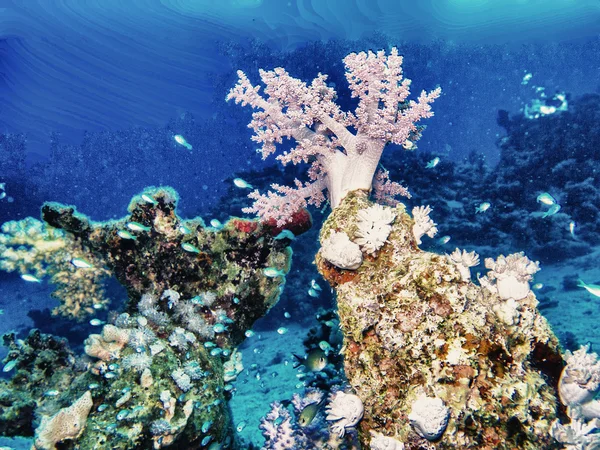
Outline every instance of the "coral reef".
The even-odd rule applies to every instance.
[[[0,269],[9,272],[18,271],[26,281],[39,282],[46,277],[57,287],[52,295],[60,301],[60,305],[51,312],[55,315],[60,315],[82,321],[99,310],[106,309],[109,302],[106,297],[102,281],[112,273],[104,267],[104,261],[84,247],[80,241],[67,233],[52,227],[38,220],[29,217],[22,220],[3,223],[0,238]]]
[[[290,267],[291,250],[284,239],[275,239],[273,226],[255,221],[233,218],[219,228],[205,227],[201,219],[182,220],[176,213],[177,194],[169,188],[149,188],[130,202],[128,217],[103,223],[94,222],[71,207],[55,203],[45,203],[41,213],[49,229],[77,242],[102,261],[129,292],[123,313],[112,312],[99,333],[90,335],[85,342],[85,356],[77,359],[78,370],[73,370],[74,362],[60,367],[57,360],[54,377],[59,380],[50,379],[37,367],[25,366],[23,353],[27,348],[14,341],[6,362],[18,368],[14,380],[21,379],[22,388],[8,383],[6,397],[25,395],[34,379],[43,379],[44,392],[32,388],[28,408],[43,419],[36,429],[36,446],[47,449],[64,440],[60,448],[109,448],[113,449],[172,448],[208,448],[214,444],[226,449],[236,445],[228,405],[232,381],[240,369],[240,360],[234,356],[247,331],[278,299]],[[80,414],[88,408],[88,396],[92,404],[86,414],[87,420],[65,431],[64,425],[76,409]],[[296,231],[300,232],[311,223],[303,220]],[[22,429],[31,434],[32,424],[30,420]],[[21,403],[14,401],[12,410],[17,412]],[[4,430],[7,435],[17,431]]]
[[[432,448],[439,449],[549,449],[561,447],[550,435],[552,424],[560,413],[557,388],[562,361],[557,340],[545,320],[536,309],[537,302],[531,290],[516,289],[516,298],[505,298],[487,287],[474,284],[451,258],[419,250],[413,228],[415,222],[400,203],[394,210],[395,216],[387,242],[375,256],[366,254],[361,265],[355,270],[340,269],[329,262],[319,253],[316,258],[319,270],[336,290],[340,325],[344,333],[345,372],[352,389],[364,403],[364,417],[358,425],[362,444],[367,448],[373,435],[381,442],[382,435],[404,444],[406,449]],[[355,235],[359,211],[371,206],[366,191],[355,191],[347,197],[326,221],[320,234],[323,242],[332,231],[345,233],[352,239]],[[491,276],[503,274],[521,276],[524,281],[537,266],[522,255],[510,255],[495,263]],[[476,262],[475,257],[466,257],[469,266]]]

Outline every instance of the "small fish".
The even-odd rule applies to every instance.
[[[298,422],[301,427],[306,427],[311,424],[318,412],[321,407],[325,402],[325,398],[320,401],[321,402],[315,403],[311,403],[304,407],[298,418]]]
[[[311,288],[312,288],[318,291],[321,291],[322,289],[318,283],[317,284],[316,280],[312,279],[310,285],[311,283]]]
[[[239,188],[244,189],[251,189],[254,187],[241,178],[235,178],[233,181],[234,185]]]
[[[186,226],[182,224],[180,224],[178,228],[179,232],[185,235],[190,234],[191,232],[191,230]]]
[[[236,428],[237,432],[241,433],[245,428],[246,427],[246,423],[247,422],[243,421],[239,423],[238,424]]]
[[[450,241],[451,237],[447,235],[439,239],[438,241],[441,245],[445,245],[446,244]]]
[[[521,84],[526,86],[531,79],[533,75],[531,73],[527,73],[523,78]]]
[[[211,427],[213,422],[209,420],[203,423],[201,429],[203,433],[207,433]]]
[[[246,330],[248,331],[244,331],[246,332],[244,333],[247,338],[249,338],[255,335],[255,332],[251,330]]]
[[[185,138],[181,135],[177,134],[178,135],[174,135],[174,139],[178,144],[183,146],[189,150],[191,151],[193,147],[192,146],[192,145],[187,142]]]
[[[301,358],[294,354],[292,355],[299,361],[293,366],[296,368],[303,365],[312,372],[318,372],[322,370],[326,367],[327,363],[327,357],[324,352],[320,349],[315,349],[308,353],[308,354],[305,358]]]
[[[278,235],[274,237],[275,240],[279,240],[286,239],[295,240],[295,235],[290,230],[284,229],[286,230],[281,231]]]
[[[263,269],[263,274],[269,278],[273,278],[283,276],[286,274],[282,271],[272,267],[268,267],[268,268]]]
[[[191,244],[187,242],[183,243],[182,242],[181,246],[183,249],[184,250],[191,253],[200,253],[200,251],[198,248]]]
[[[21,278],[26,281],[31,282],[41,283],[41,280],[33,275],[29,274],[23,274],[22,273]]]
[[[104,325],[106,322],[96,318],[89,320],[90,325],[95,326],[97,326]]]
[[[223,224],[217,219],[213,219],[210,221],[210,225],[214,228],[215,228],[219,229],[223,227]]]
[[[144,201],[153,205],[157,205],[158,203],[153,197],[148,194],[142,194],[141,197]]]
[[[74,266],[78,268],[89,269],[94,267],[93,265],[86,260],[82,258],[74,258],[70,261]]]
[[[492,205],[488,202],[482,202],[476,209],[476,213],[482,213],[488,210],[491,206]]]
[[[127,222],[126,227],[133,231],[140,232],[147,232],[151,230],[151,227],[145,226],[137,222]]]
[[[589,292],[594,295],[598,297],[600,297],[600,285],[592,284],[588,284],[579,279],[578,282],[578,286],[584,288]]]
[[[320,341],[319,344],[319,348],[324,351],[326,355],[333,350],[332,346],[326,341]]]
[[[137,240],[137,237],[133,236],[131,233],[126,230],[119,230],[118,232],[117,230],[117,235],[123,239],[136,240]]]
[[[18,361],[18,360],[15,359],[10,361],[3,367],[3,372],[6,373],[11,371],[16,365]]]
[[[435,157],[435,158],[428,162],[426,166],[427,169],[435,168],[439,163],[440,162],[440,158],[439,157]]]
[[[308,295],[315,298],[319,296],[319,292],[311,287],[307,292],[308,292]]]
[[[227,330],[226,326],[221,323],[218,323],[213,326],[213,331],[216,333],[221,333]]]
[[[545,218],[554,215],[559,211],[560,211],[561,207],[559,204],[553,204],[542,216],[542,218]]]
[[[542,203],[548,205],[552,205],[556,203],[556,201],[554,197],[548,193],[546,192],[545,192],[539,195],[538,194],[537,201],[538,203]]]
[[[7,183],[4,182],[0,183],[0,190],[3,190],[3,192],[6,188],[6,184]]]
[[[281,327],[277,329],[277,333],[281,335],[283,335],[287,333],[288,331],[288,329],[284,327]]]
[[[0,194],[0,200],[5,198],[7,195],[8,194],[4,191],[3,190]]]
[[[538,290],[542,289],[544,287],[543,283],[537,283],[532,286],[534,288],[532,289]]]
[[[286,312],[285,311],[284,316],[286,319],[290,319],[291,318],[291,314],[288,312]]]
[[[59,395],[60,392],[57,390],[49,390],[44,393],[44,396],[50,396],[48,397],[55,396]]]
[[[574,231],[575,231],[576,223],[573,221],[571,221],[569,225],[569,229],[570,233],[574,239],[575,236]]]

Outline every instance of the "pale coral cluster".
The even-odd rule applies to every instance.
[[[60,305],[53,310],[53,314],[82,320],[99,310],[106,309],[109,302],[105,295],[102,280],[111,275],[100,258],[88,251],[71,235],[49,226],[38,220],[29,217],[20,221],[5,222],[0,235],[0,269],[9,272],[18,271],[23,277],[33,281],[47,279],[56,286],[53,296],[60,300]],[[71,261],[84,260],[90,267],[78,267]]]
[[[533,279],[533,274],[540,270],[538,262],[534,262],[525,256],[523,252],[513,254],[506,256],[500,255],[496,260],[489,258],[485,258],[485,267],[490,270],[485,279],[480,279],[480,282],[493,292],[498,294],[500,298],[505,299],[522,300],[529,294],[530,290],[529,282]],[[495,281],[495,283],[491,283],[487,280]]]
[[[558,386],[561,402],[567,406],[567,413],[571,420],[571,424],[563,425],[557,419],[553,424],[551,432],[554,438],[559,442],[565,444],[566,450],[585,450],[600,448],[600,400],[596,399],[597,395],[600,390],[600,363],[596,353],[589,353],[590,348],[589,344],[573,352],[567,351],[565,356],[566,364],[562,372]]]
[[[358,98],[358,105],[354,113],[342,111],[335,102],[337,92],[327,84],[327,76],[321,74],[309,85],[291,76],[281,67],[271,71],[259,70],[266,98],[259,94],[260,86],[253,86],[245,74],[238,70],[238,83],[228,94],[227,99],[256,109],[249,125],[255,132],[253,140],[261,145],[263,158],[273,153],[284,138],[294,139],[297,146],[277,157],[284,164],[306,162],[310,164],[308,173],[310,181],[306,184],[296,180],[296,189],[273,185],[274,190],[263,196],[256,190],[249,196],[256,202],[245,212],[256,213],[266,220],[273,219],[281,226],[286,223],[294,212],[308,204],[320,205],[324,199],[323,191],[326,189],[331,206],[335,208],[348,193],[355,190],[369,191],[384,147],[389,143],[401,145],[417,141],[420,137],[419,120],[433,116],[430,105],[441,93],[439,87],[428,93],[423,91],[416,101],[408,100],[411,82],[403,77],[402,58],[395,47],[386,55],[385,51],[352,53],[345,58],[346,76],[352,96]],[[407,191],[398,184],[389,184],[382,178],[379,191],[386,197],[397,194],[408,195]]]
[[[43,418],[35,433],[35,439],[33,449],[38,450],[52,450],[56,449],[56,444],[68,440],[76,439],[83,431],[86,425],[87,419],[93,405],[91,391],[87,391],[68,407],[62,409],[52,416]]]
[[[414,223],[412,230],[414,238],[417,244],[420,245],[422,236],[426,235],[432,239],[437,233],[437,224],[429,217],[432,210],[428,204],[427,206],[414,207],[412,211]]]

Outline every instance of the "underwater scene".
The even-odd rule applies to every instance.
[[[600,449],[600,221],[600,0],[0,0],[0,450],[148,449],[301,450]]]

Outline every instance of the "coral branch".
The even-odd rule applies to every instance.
[[[291,76],[282,68],[260,72],[266,97],[259,95],[260,86],[253,86],[243,72],[238,72],[238,82],[227,96],[227,100],[251,106],[256,110],[249,125],[255,133],[252,139],[262,145],[263,159],[276,151],[276,145],[282,143],[284,138],[295,139],[297,146],[277,157],[283,164],[305,162],[311,164],[309,175],[312,180],[322,181],[312,186],[328,190],[328,199],[334,209],[349,192],[359,189],[369,191],[383,150],[388,143],[403,144],[419,140],[421,130],[416,124],[420,119],[432,117],[431,104],[442,92],[439,88],[428,93],[423,91],[416,101],[408,100],[410,80],[402,78],[402,58],[394,47],[387,57],[384,51],[353,53],[345,57],[346,75],[352,95],[360,100],[355,113],[344,112],[335,104],[336,92],[326,84],[327,76],[320,74],[309,85]],[[309,197],[308,204],[320,203],[324,195],[320,192],[317,196],[314,188],[308,189],[297,182],[298,189],[287,190],[277,185],[273,186],[276,191],[291,198],[286,200],[276,193],[261,195],[254,191],[250,196],[256,203],[245,211],[257,213],[264,219],[277,218],[278,223],[285,223],[297,209],[307,204],[301,196]],[[390,195],[400,194],[407,195],[407,191],[399,185],[390,182],[384,185]]]

